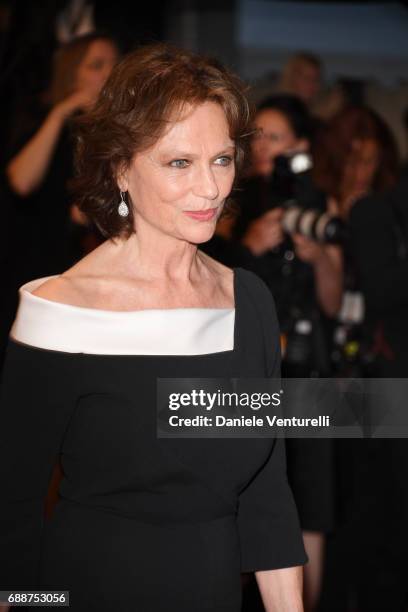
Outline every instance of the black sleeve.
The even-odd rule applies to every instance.
[[[0,546],[0,590],[23,589],[33,589],[37,585],[45,500],[52,471],[57,460],[64,433],[75,408],[79,376],[80,356],[72,354],[34,348],[16,342],[10,339],[8,344],[0,389]]]
[[[238,515],[238,524],[241,547],[241,568],[243,572],[269,570],[302,565],[308,561],[303,542],[296,505],[287,479],[285,439],[277,436],[267,461],[249,484],[240,495]],[[264,332],[267,377],[280,378],[280,352],[279,327],[273,297],[266,285],[257,277],[249,272],[245,272],[262,322]]]

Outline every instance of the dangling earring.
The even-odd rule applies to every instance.
[[[124,199],[125,192],[120,191],[121,199],[121,200],[118,206],[118,214],[122,217],[127,217],[129,214],[129,209],[127,204]]]

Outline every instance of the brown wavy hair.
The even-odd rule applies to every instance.
[[[253,108],[245,95],[247,87],[240,79],[225,68],[218,60],[204,57],[161,43],[154,43],[140,48],[126,56],[113,70],[93,109],[78,118],[76,128],[77,145],[75,158],[76,176],[71,183],[77,205],[98,228],[102,235],[107,238],[123,235],[129,237],[134,231],[134,220],[131,206],[127,217],[118,216],[119,190],[116,178],[122,170],[128,167],[135,154],[145,150],[155,144],[171,121],[181,118],[184,109],[212,100],[223,107],[229,127],[230,136],[235,143],[236,180],[244,160],[253,118]]]
[[[339,112],[320,132],[315,143],[313,177],[316,185],[326,193],[337,198],[341,197],[341,186],[345,165],[355,140],[374,140],[379,147],[380,159],[377,172],[374,177],[373,186],[373,191],[383,191],[394,185],[398,174],[399,158],[397,146],[391,131],[383,119],[373,110],[364,106],[350,106]]]

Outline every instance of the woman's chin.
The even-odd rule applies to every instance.
[[[190,243],[197,244],[204,243],[208,241],[214,236],[215,230],[215,222],[199,222],[196,228],[191,228],[187,231],[183,232],[185,240]]]

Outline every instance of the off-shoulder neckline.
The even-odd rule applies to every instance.
[[[104,355],[179,355],[190,356],[231,352],[236,349],[237,319],[239,312],[239,291],[236,270],[233,269],[234,308],[203,308],[143,309],[135,311],[117,311],[97,309],[58,302],[34,295],[30,292],[51,276],[31,281],[20,287],[20,300],[18,310],[9,335],[15,341],[37,348],[68,353],[80,353]]]

